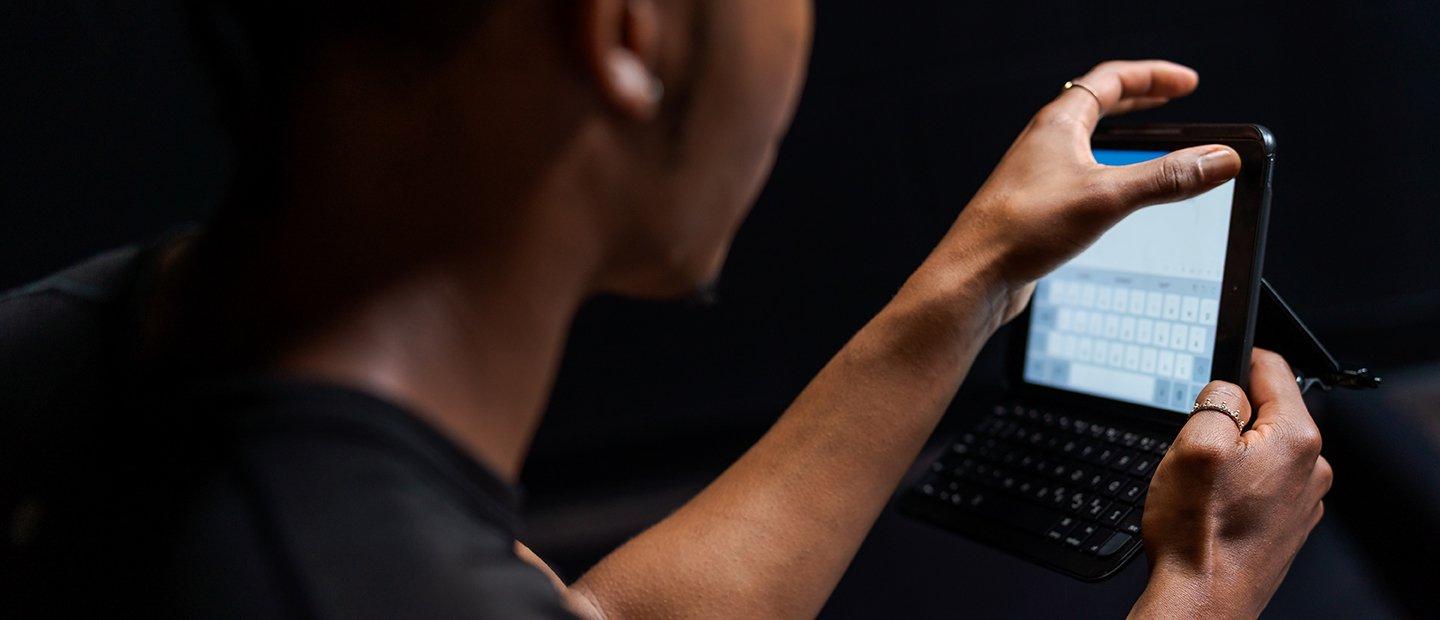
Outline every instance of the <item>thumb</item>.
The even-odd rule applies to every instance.
[[[1132,209],[1155,204],[1176,202],[1204,192],[1235,177],[1241,169],[1241,159],[1233,149],[1218,145],[1208,145],[1180,150],[1160,158],[1130,165],[1106,169],[1104,174],[1110,177],[1110,182],[1122,198],[1122,204]]]

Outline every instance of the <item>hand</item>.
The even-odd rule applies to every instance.
[[[1213,400],[1239,412],[1247,422],[1254,411],[1255,427],[1242,434],[1224,413],[1198,411],[1185,426],[1156,471],[1146,503],[1142,530],[1151,568],[1151,584],[1134,610],[1138,616],[1257,617],[1284,577],[1301,545],[1323,514],[1322,499],[1332,484],[1332,469],[1320,452],[1322,439],[1301,398],[1292,370],[1278,354],[1258,349],[1254,352],[1251,375],[1253,405],[1236,385],[1216,381],[1205,387],[1196,401]]]
[[[1234,177],[1240,169],[1240,158],[1231,148],[1215,145],[1183,149],[1159,159],[1121,167],[1099,165],[1093,157],[1089,140],[1100,117],[1154,107],[1195,90],[1199,76],[1190,68],[1164,61],[1114,61],[1103,63],[1076,80],[1095,94],[1078,87],[1065,91],[1033,117],[958,220],[928,264],[944,272],[959,264],[996,272],[1006,307],[1000,311],[1000,322],[1009,321],[1023,309],[1038,278],[1081,252],[1118,221],[1139,207],[1177,201],[1202,193]]]

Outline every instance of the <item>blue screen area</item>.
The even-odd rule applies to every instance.
[[[1181,202],[1144,208],[1124,219],[1087,250],[1038,282],[1033,302],[1023,372],[1025,382],[1188,414],[1201,387],[1210,380],[1234,187],[1233,180],[1202,195]],[[1102,150],[1094,151],[1098,163],[1117,166],[1132,164],[1164,156],[1166,151]]]

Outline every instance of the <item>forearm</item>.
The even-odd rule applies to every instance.
[[[868,324],[826,366],[773,427],[751,450],[691,502],[605,559],[574,586],[614,617],[659,615],[804,616],[816,614],[901,478],[944,412],[977,353],[1006,314],[1007,293],[983,262],[963,267],[932,257],[887,307]]]

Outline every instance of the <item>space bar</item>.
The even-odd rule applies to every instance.
[[[1077,363],[1072,363],[1070,369],[1068,387],[1090,391],[1140,402],[1150,402],[1153,398],[1156,380],[1152,376]]]
[[[972,504],[971,509],[976,513],[986,517],[1006,522],[1025,531],[1041,536],[1056,523],[1061,515],[1043,507],[1001,495],[987,494],[978,504]]]

